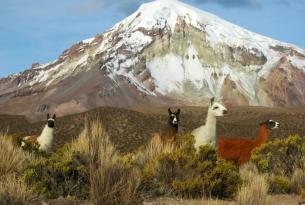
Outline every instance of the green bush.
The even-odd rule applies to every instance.
[[[212,196],[214,196],[220,198],[232,198],[238,190],[239,186],[242,182],[238,171],[238,167],[237,167],[230,162],[220,159],[218,159],[215,166],[210,174],[208,174],[206,178],[204,176],[205,188],[205,192],[206,192]]]
[[[25,171],[24,176],[26,181],[29,185],[33,187],[36,192],[48,198],[56,198],[60,196],[64,196],[65,197],[69,195],[75,196],[82,199],[88,198],[89,194],[89,183],[88,172],[86,166],[86,162],[83,158],[79,153],[75,153],[70,156],[65,155],[69,147],[65,146],[59,150],[51,155],[45,158],[32,162]]]
[[[269,192],[272,193],[277,194],[281,194],[290,193],[291,189],[290,182],[288,178],[283,176],[269,176],[267,179],[267,181],[269,185]]]
[[[268,173],[278,175],[286,176],[290,177],[293,173],[295,169],[299,168],[304,170],[305,142],[305,137],[301,137],[298,135],[292,135],[287,138],[283,139],[277,139],[264,144],[258,148],[254,150],[251,159],[256,165],[259,171],[264,173]]]
[[[205,196],[212,196],[222,198],[230,198],[234,196],[237,191],[241,181],[238,171],[238,167],[229,162],[222,159],[217,159],[216,151],[209,146],[202,146],[198,152],[196,152],[192,143],[190,147],[191,140],[189,140],[190,136],[186,135],[186,144],[182,144],[175,150],[169,153],[162,153],[158,155],[153,159],[146,163],[142,172],[142,179],[140,188],[142,192],[147,193],[151,196],[166,195],[172,195],[184,197],[191,197],[193,198]]]

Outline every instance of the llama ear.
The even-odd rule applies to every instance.
[[[212,106],[214,102],[215,98],[213,96],[210,100],[210,106]]]
[[[47,119],[51,118],[50,117],[49,113],[47,113]]]
[[[178,107],[177,114],[180,114],[180,109]]]
[[[56,114],[53,114],[53,118],[55,121],[56,117]]]
[[[171,114],[172,114],[172,112],[170,108],[168,108],[168,113]]]

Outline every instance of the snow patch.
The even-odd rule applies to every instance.
[[[93,37],[91,38],[89,38],[82,41],[84,44],[89,44],[96,38]]]
[[[156,88],[157,91],[163,94],[168,93],[172,91],[178,91],[176,90],[182,91],[182,86],[181,82],[183,82],[185,78],[184,71],[182,64],[183,63],[181,57],[176,55],[172,53],[170,53],[165,56],[160,58],[161,57],[154,58],[151,62],[147,62],[146,66],[150,71],[151,75],[155,82]]]

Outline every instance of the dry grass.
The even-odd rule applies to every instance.
[[[154,159],[156,156],[162,153],[169,153],[175,150],[175,146],[172,144],[165,144],[163,143],[159,134],[154,134],[148,144],[144,147],[140,148],[140,149],[135,155],[133,160],[136,165],[139,166],[140,169],[143,169],[145,164],[150,160]]]
[[[124,167],[124,165],[118,160],[120,159],[119,155],[109,140],[109,138],[99,122],[98,121],[94,121],[89,128],[92,128],[88,131],[89,141],[90,171],[89,170],[90,178],[90,186],[91,202],[97,205],[101,204],[108,205],[120,204],[127,205],[136,204],[140,202],[137,197],[136,190],[138,186],[139,182],[139,178],[138,174],[135,170]]]
[[[303,188],[304,190],[305,188],[305,172],[301,169],[296,169],[293,174],[291,178],[291,188],[293,193],[300,194]]]
[[[236,205],[236,202],[232,201],[226,201],[215,199],[202,199],[198,200],[190,200],[186,202],[186,205],[204,205],[202,204],[207,205]]]
[[[29,162],[35,159],[28,153],[23,151],[20,147],[16,147],[13,142],[11,137],[6,134],[0,134],[0,204],[31,204],[36,201],[38,198],[25,183],[22,178],[18,178],[17,175],[21,174],[26,167]]]
[[[256,170],[251,163],[248,165],[244,166],[240,171],[241,176],[244,181],[244,182],[237,195],[237,201],[238,205],[267,205],[269,201],[268,192],[268,185],[264,175],[262,175],[258,174]]]
[[[84,128],[80,134],[79,134],[77,138],[72,140],[69,151],[67,154],[71,155],[75,152],[79,152],[84,155],[88,157],[89,157],[89,138],[88,136],[89,132],[88,128],[88,124],[86,123]]]
[[[13,205],[18,204],[18,205],[29,204],[33,204],[33,203],[38,201],[39,197],[35,194],[33,192],[25,183],[22,179],[19,179],[13,174],[9,175],[6,175],[0,178],[0,204],[4,204],[9,205],[9,204]]]
[[[5,134],[0,134],[0,177],[5,175],[8,174],[15,173],[19,173],[23,171],[31,158],[31,155],[23,151],[20,147],[16,147],[13,143],[11,137]]]

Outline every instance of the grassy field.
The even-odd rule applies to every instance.
[[[59,117],[56,121],[55,140],[55,148],[61,147],[65,143],[70,141],[73,137],[78,135],[84,126],[85,119],[90,120],[94,118],[99,118],[106,130],[112,141],[120,152],[128,152],[136,149],[147,142],[153,133],[159,132],[166,126],[167,120],[167,108],[134,108],[130,109],[103,107],[83,113],[63,117]],[[259,123],[268,119],[272,119],[280,122],[280,129],[274,130],[271,134],[271,139],[285,137],[291,134],[295,134],[304,135],[305,131],[305,107],[297,108],[276,108],[254,107],[234,107],[229,109],[229,113],[227,116],[218,118],[217,127],[217,136],[242,137],[249,138],[255,136],[259,126]],[[22,116],[14,116],[0,115],[0,130],[8,130],[10,134],[20,133],[19,135],[39,134],[44,126],[45,121],[29,122]],[[206,116],[207,108],[195,107],[182,107],[179,126],[179,133],[186,133],[203,124]]]
[[[161,129],[166,119],[166,114],[161,114],[163,109],[145,110],[135,111],[131,110],[108,108],[101,108],[90,112],[57,119],[56,151],[50,154],[24,151],[13,143],[16,136],[9,134],[0,134],[0,204],[60,204],[64,205],[73,204],[96,205],[136,205],[140,204],[151,205],[195,205],[199,204],[216,205],[284,205],[297,204],[302,201],[305,194],[305,137],[294,135],[269,143],[256,150],[255,155],[251,162],[242,167],[237,166],[216,156],[215,150],[208,146],[201,147],[198,153],[193,149],[193,139],[191,135],[180,135],[177,145],[163,145],[157,135],[149,140],[151,134]],[[232,109],[230,114],[218,122],[226,127],[231,127],[230,133],[243,131],[243,126],[239,131],[234,130],[234,119],[252,118],[247,121],[242,121],[238,124],[250,124],[262,108],[245,108],[248,115],[239,113],[241,109],[236,110]],[[33,132],[40,129],[44,122],[29,123],[22,117],[9,116],[8,118],[12,123],[10,132],[14,134],[18,132]],[[197,122],[186,124],[186,119],[201,118],[205,113],[196,112],[196,108],[183,108],[181,133],[189,131]],[[299,115],[297,119],[304,117],[304,112],[276,110],[268,114],[275,115],[273,119],[280,121],[286,118],[281,117],[275,118],[282,115],[292,116]],[[285,120],[295,126],[297,132],[303,132],[303,127],[291,120]],[[257,119],[263,118],[266,113],[262,112]],[[291,170],[290,173],[279,172],[279,170]],[[283,137],[287,137],[281,132],[277,132]],[[280,156],[271,156],[277,152]]]

